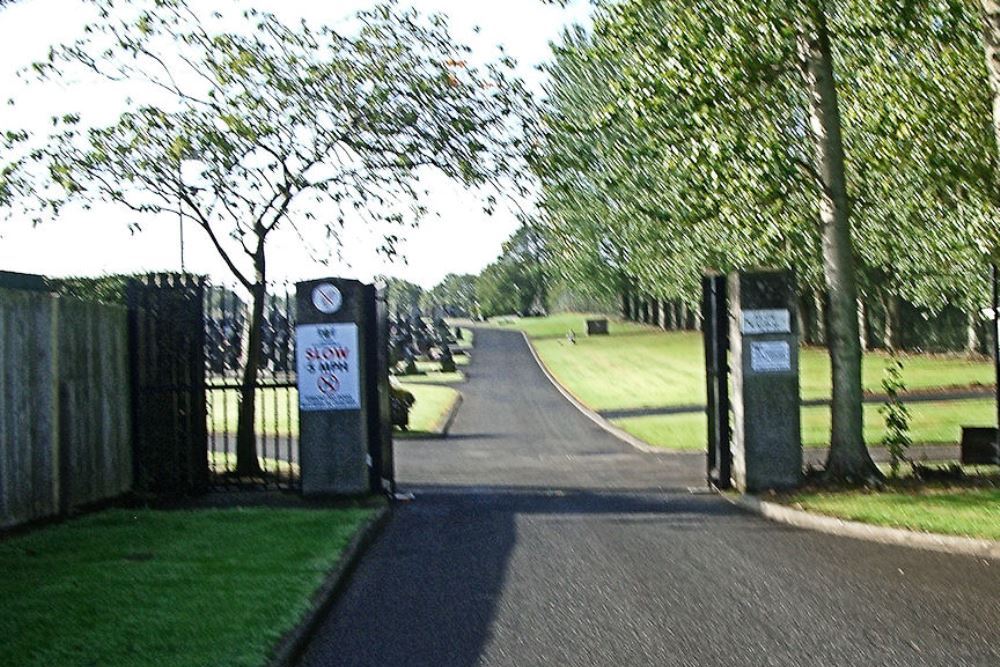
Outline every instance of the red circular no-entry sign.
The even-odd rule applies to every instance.
[[[331,375],[322,375],[318,377],[317,382],[318,389],[324,394],[330,395],[338,392],[340,385],[339,379],[335,375]]]

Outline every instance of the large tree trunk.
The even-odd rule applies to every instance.
[[[900,348],[900,332],[901,310],[900,301],[898,297],[890,293],[885,292],[882,299],[883,303],[884,318],[883,325],[883,343],[886,349],[892,350],[896,350]]]
[[[966,315],[966,352],[968,356],[973,357],[978,356],[979,352],[978,318],[975,312],[970,311]]]
[[[255,266],[255,283],[251,290],[251,313],[247,346],[247,356],[241,381],[236,449],[237,459],[236,473],[240,476],[256,476],[262,473],[258,460],[255,426],[256,389],[262,346],[261,333],[266,296],[266,280],[263,242],[258,247],[254,260]]]
[[[993,97],[992,116],[995,140],[1000,150],[1000,3],[996,0],[981,0],[983,36],[987,73]]]
[[[809,15],[800,26],[799,47],[810,103],[810,125],[815,145],[815,163],[822,186],[819,205],[824,273],[828,298],[828,344],[832,367],[831,445],[826,465],[826,474],[829,479],[867,482],[882,478],[865,445],[863,434],[861,351],[856,307],[857,301],[856,271],[852,245],[841,122],[834,76],[831,43],[824,11],[817,0],[809,3]]]
[[[820,290],[814,290],[813,297],[813,344],[818,345],[826,345],[827,339],[827,325],[825,301],[824,296]]]
[[[865,302],[863,298],[858,298],[857,303],[857,312],[859,335],[859,340],[862,351],[867,350],[869,346],[867,333],[866,320],[867,320]]]

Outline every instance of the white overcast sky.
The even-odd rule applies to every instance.
[[[376,274],[396,275],[430,288],[448,273],[476,273],[499,254],[501,244],[518,225],[513,213],[501,210],[490,217],[482,212],[478,197],[445,180],[436,178],[430,185],[439,217],[428,217],[419,228],[405,231],[400,258],[391,264],[375,253],[375,239],[355,227],[353,233],[345,236],[341,262],[325,267],[310,259],[311,254],[291,232],[271,238],[268,269],[272,279],[292,281],[334,275],[370,280]],[[180,262],[177,218],[150,219],[139,234],[130,234],[126,223],[135,218],[108,206],[87,211],[69,208],[59,218],[36,227],[27,222],[3,222],[0,231],[0,269],[54,276],[89,276],[123,272],[179,270]],[[29,115],[47,119],[51,103],[61,111],[76,108],[99,115],[103,97],[89,87],[57,88],[53,83],[41,91],[36,83],[25,93],[15,74],[19,68],[44,57],[50,44],[75,38],[94,10],[78,0],[22,0],[0,10],[0,98],[16,97],[20,103],[13,109],[0,106],[0,126],[30,127]],[[557,39],[566,24],[587,22],[590,7],[585,0],[574,0],[565,9],[536,0],[411,0],[400,4],[414,6],[424,12],[440,12],[449,15],[454,36],[475,49],[475,60],[492,58],[499,43],[519,62],[522,76],[537,88],[541,77],[533,68],[550,57],[549,42]],[[351,14],[374,3],[357,0],[260,0],[245,5],[273,11],[289,22],[300,18],[332,25],[342,24]],[[185,256],[187,270],[213,276],[228,283],[232,280],[199,229],[185,227]],[[207,8],[214,2],[192,0],[192,7]],[[219,5],[231,9],[235,3],[227,2]]]

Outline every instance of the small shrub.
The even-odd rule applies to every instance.
[[[883,416],[886,427],[886,432],[881,443],[889,450],[891,475],[897,478],[900,464],[907,460],[906,453],[912,442],[909,434],[910,413],[899,396],[906,388],[902,376],[903,364],[901,359],[894,354],[885,370],[882,386],[887,398],[885,402],[879,411]]]
[[[390,400],[392,425],[404,431],[408,429],[410,410],[416,401],[415,396],[410,392],[397,385],[390,385]]]

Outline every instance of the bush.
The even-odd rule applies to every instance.
[[[393,427],[397,427],[401,430],[407,430],[409,422],[409,414],[410,410],[416,401],[415,396],[410,392],[397,385],[390,385],[390,392],[391,419]]]

